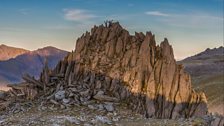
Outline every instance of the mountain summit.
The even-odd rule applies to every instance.
[[[0,61],[4,61],[9,59],[14,58],[17,56],[25,53],[29,51],[24,49],[12,47],[2,44],[0,46]]]
[[[23,74],[28,73],[34,75],[35,77],[39,77],[40,74],[42,69],[43,69],[44,63],[47,58],[48,62],[48,66],[53,69],[59,60],[63,59],[67,54],[69,52],[62,50],[58,49],[54,47],[48,46],[50,47],[46,47],[36,50],[32,51],[28,51],[14,58],[8,59],[10,60],[0,61],[0,86],[2,82],[3,83],[5,84],[8,83],[17,83],[22,81],[22,78],[21,78]],[[13,49],[10,51],[14,52]]]
[[[180,63],[183,63],[186,68],[185,68],[187,72],[188,72],[192,75],[197,76],[204,75],[219,74],[223,74],[224,58],[224,47],[220,46],[219,48],[210,49],[208,48],[204,51],[193,56],[187,58],[181,61]]]

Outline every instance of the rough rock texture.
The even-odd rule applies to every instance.
[[[224,124],[224,117],[220,115],[218,117],[217,115],[211,123],[211,126],[223,126]]]
[[[205,115],[207,112],[207,107],[205,94],[201,92],[197,94],[191,87],[191,80],[189,75],[185,73],[181,65],[177,65],[173,55],[173,49],[166,38],[160,45],[156,45],[155,37],[150,31],[145,34],[141,33],[135,33],[135,35],[130,35],[128,31],[122,28],[118,22],[112,23],[110,21],[109,25],[94,26],[91,31],[84,34],[77,40],[75,52],[70,53],[63,61],[60,61],[56,68],[48,75],[42,74],[41,82],[52,81],[45,78],[55,75],[61,75],[65,78],[65,82],[70,86],[76,86],[85,84],[88,89],[91,89],[85,94],[92,97],[83,100],[87,100],[93,97],[103,91],[112,98],[118,99],[122,102],[128,103],[130,108],[148,117],[165,118],[171,118],[188,117]]]

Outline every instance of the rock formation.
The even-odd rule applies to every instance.
[[[58,104],[62,103],[63,105],[72,104],[86,104],[89,100],[94,99],[101,101],[123,102],[128,104],[131,109],[145,115],[146,117],[165,118],[171,118],[173,119],[182,117],[186,118],[194,116],[201,116],[207,114],[207,107],[205,94],[201,92],[198,93],[191,89],[191,80],[189,75],[185,73],[181,65],[177,65],[173,53],[173,49],[166,38],[160,45],[156,45],[155,36],[150,32],[144,33],[135,33],[135,35],[130,35],[128,31],[122,28],[118,22],[106,22],[106,25],[94,26],[91,30],[91,32],[87,32],[78,38],[75,51],[71,53],[61,61],[58,64],[54,70],[49,70],[46,66],[41,75],[40,80],[36,80],[28,75],[24,76],[25,80],[33,86],[37,91],[31,98],[43,96],[48,101],[54,104]],[[12,91],[10,95],[14,95]]]
[[[206,98],[204,93],[197,93],[191,89],[191,80],[189,75],[185,73],[181,65],[177,65],[173,54],[173,50],[166,37],[159,47],[155,41],[155,37],[150,31],[145,34],[136,32],[134,36],[130,35],[128,31],[122,28],[118,22],[114,23],[109,22],[109,25],[94,26],[91,31],[84,34],[77,40],[75,52],[68,55],[64,60],[60,62],[51,74],[57,74],[64,75],[65,80],[68,85],[82,85],[83,83],[87,84],[90,90],[87,95],[92,97],[97,94],[98,91],[102,91],[107,94],[129,104],[132,109],[145,115],[148,117],[165,118],[174,118],[183,117],[200,116],[206,114],[207,112]]]

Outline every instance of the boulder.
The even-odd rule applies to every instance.
[[[100,91],[94,96],[92,97],[95,99],[101,101],[115,102],[118,102],[120,100],[114,97],[111,97],[107,95],[104,95],[102,91]]]
[[[104,107],[108,112],[113,112],[114,110],[113,103],[106,103],[105,102]]]

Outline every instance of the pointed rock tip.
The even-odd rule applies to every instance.
[[[204,51],[208,51],[212,49],[208,48]]]
[[[207,103],[207,98],[204,92],[200,92],[201,101]]]
[[[164,41],[161,42],[160,46],[170,46],[170,45],[167,38],[164,38]]]
[[[108,22],[112,25],[110,26],[121,26],[119,22],[120,21],[112,21],[114,20]]]
[[[220,48],[224,48],[223,46],[218,47]]]
[[[166,38],[164,38],[164,42],[168,42],[168,39]]]
[[[110,27],[117,27],[122,28],[122,27],[119,22],[120,21],[108,20],[106,21],[104,21],[104,25],[102,24],[99,26]]]
[[[146,34],[146,36],[151,36],[149,37],[153,36],[151,31],[147,31]]]
[[[105,22],[104,20],[104,24],[96,25],[95,25],[91,28],[91,32],[90,33],[92,34],[96,32],[98,28],[99,29],[100,29],[104,28],[102,29],[106,28],[110,29],[108,28],[117,29],[123,29],[123,28],[118,21],[109,20],[111,21],[106,20]]]

